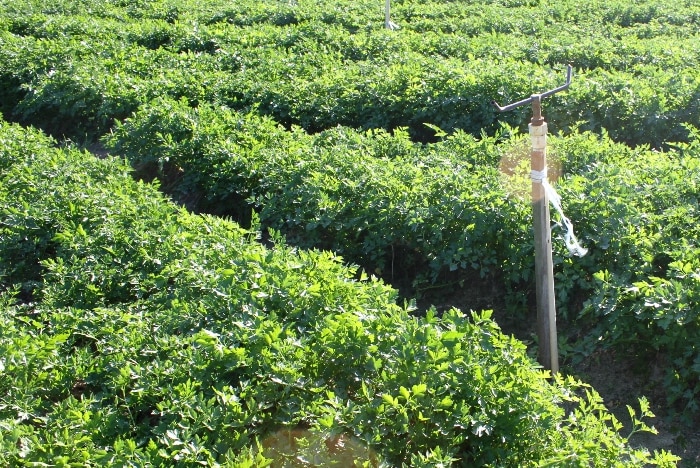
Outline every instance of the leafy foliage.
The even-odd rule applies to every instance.
[[[582,319],[595,324],[588,339],[612,346],[634,347],[643,355],[659,353],[669,360],[666,382],[670,403],[677,403],[686,418],[697,413],[695,396],[700,389],[698,382],[697,353],[690,344],[698,341],[697,287],[700,253],[692,240],[697,237],[698,215],[697,206],[700,169],[697,138],[690,143],[679,145],[676,152],[662,153],[645,150],[630,154],[620,151],[619,156],[588,165],[579,175],[571,177],[565,185],[566,189],[587,195],[578,197],[569,192],[571,213],[583,221],[580,225],[591,244],[589,272],[597,270],[590,279],[589,287],[593,294],[581,312]],[[697,136],[697,130],[690,129]]]
[[[115,153],[126,157],[138,167],[149,167],[181,198],[193,193],[202,194],[197,207],[238,217],[247,210],[256,209],[263,225],[279,230],[296,246],[331,249],[368,270],[399,281],[406,272],[415,272],[421,281],[435,281],[439,276],[460,270],[476,271],[483,277],[504,271],[510,282],[520,282],[532,250],[512,243],[527,236],[523,223],[527,207],[521,203],[509,203],[492,161],[499,158],[492,139],[477,140],[462,133],[426,147],[412,143],[404,130],[391,135],[381,131],[359,132],[341,127],[310,136],[299,131],[287,132],[268,119],[202,105],[193,110],[183,101],[161,100],[148,105],[116,128],[105,141]]]
[[[430,466],[453,459],[462,463],[534,465],[566,461],[593,466],[671,464],[675,457],[630,448],[618,433],[619,423],[603,409],[595,394],[577,395],[583,384],[570,380],[550,380],[529,361],[522,344],[502,334],[486,313],[468,316],[454,309],[440,318],[431,313],[421,320],[395,304],[396,292],[376,279],[353,280],[355,273],[329,252],[297,251],[278,242],[270,249],[255,241],[255,234],[223,219],[191,214],[164,200],[154,187],[131,179],[126,166],[118,160],[100,160],[74,149],[53,149],[39,134],[2,123],[2,140],[25,141],[3,150],[0,232],[2,257],[14,264],[18,254],[8,239],[24,235],[31,246],[50,238],[53,249],[24,249],[28,264],[39,264],[39,271],[19,268],[2,277],[0,350],[2,371],[0,417],[3,464],[126,464],[232,466],[269,464],[264,438],[282,427],[309,427],[328,439],[346,432],[371,447],[386,463]],[[19,285],[34,280],[33,300],[29,302],[16,295]],[[575,403],[575,414],[557,405],[565,401]],[[40,218],[42,229],[31,229]]]
[[[360,132],[342,127],[311,136],[299,131],[287,132],[268,119],[204,105],[193,110],[185,101],[162,100],[145,107],[114,130],[107,141],[114,150],[139,166],[151,164],[164,182],[185,193],[201,193],[200,208],[207,209],[212,201],[217,210],[248,220],[250,210],[256,210],[263,225],[281,230],[294,245],[330,249],[399,285],[408,277],[416,291],[428,284],[458,278],[470,270],[490,278],[508,291],[507,300],[517,310],[534,279],[528,205],[517,195],[518,161],[523,158],[519,139],[500,143],[498,138],[475,139],[460,132],[429,145],[412,144],[406,132]],[[585,347],[600,341],[607,346],[625,346],[631,340],[648,352],[662,352],[671,362],[668,379],[677,383],[667,386],[669,400],[684,405],[686,414],[694,414],[695,379],[692,362],[697,354],[684,344],[694,336],[690,324],[695,322],[693,284],[677,283],[675,296],[656,301],[650,310],[643,294],[632,296],[633,305],[655,313],[632,312],[607,297],[597,279],[605,270],[620,277],[625,292],[641,281],[649,289],[657,276],[681,268],[679,275],[692,281],[696,274],[694,247],[686,239],[696,231],[697,177],[697,142],[688,143],[669,153],[629,148],[586,132],[565,138],[552,138],[552,164],[571,174],[559,182],[567,210],[591,251],[585,258],[572,260],[560,243],[555,243],[556,283],[560,314],[583,325],[595,324]],[[676,320],[662,314],[661,304],[684,311]]]
[[[274,396],[241,409],[240,441],[209,446],[213,432],[168,427],[184,400],[209,407],[184,417],[213,431],[230,423],[209,421],[218,394],[187,380],[182,370],[154,378],[148,363],[124,357],[161,348],[142,340],[158,335],[140,326],[140,321],[185,338],[183,363],[195,370],[193,349],[255,346],[260,337],[294,341],[326,329],[370,346],[359,329],[376,339],[409,340],[414,332],[432,344],[440,336],[402,329],[386,336],[372,323],[336,318],[341,325],[320,323],[337,310],[388,309],[393,321],[410,322],[385,291],[377,308],[331,286],[362,277],[364,269],[414,294],[438,284],[462,284],[483,276],[506,296],[511,312],[522,314],[532,294],[532,257],[523,155],[528,150],[517,130],[527,119],[528,109],[498,115],[489,101],[509,102],[560,84],[564,62],[577,69],[571,89],[546,101],[545,118],[568,137],[550,137],[551,161],[561,165],[558,189],[590,255],[573,262],[554,238],[557,299],[560,314],[576,326],[579,350],[607,346],[633,350],[643,361],[651,355],[668,363],[664,383],[670,403],[685,419],[695,418],[699,388],[698,341],[697,177],[699,110],[698,5],[665,0],[630,2],[506,0],[450,2],[392,2],[392,17],[402,28],[387,32],[378,2],[293,2],[158,0],[129,1],[87,0],[0,0],[0,111],[6,119],[40,127],[56,137],[94,143],[102,136],[113,152],[128,159],[144,180],[159,179],[162,187],[189,208],[230,217],[252,232],[226,221],[188,216],[160,199],[151,185],[125,185],[126,166],[112,162],[93,163],[73,151],[55,151],[46,136],[3,124],[0,140],[0,168],[3,172],[0,270],[8,345],[13,357],[13,373],[38,356],[18,381],[36,382],[40,392],[18,385],[9,431],[8,453],[86,464],[78,453],[103,423],[125,436],[96,442],[118,464],[132,460],[168,464],[189,459],[265,463],[257,446],[277,422],[337,434],[344,431],[371,443],[379,406],[412,437],[433,440],[415,401],[422,384],[414,375],[384,386],[371,403],[335,388],[339,376],[325,376],[310,401],[292,385],[284,391],[298,399],[287,407]],[[455,456],[498,465],[499,456],[448,431],[452,442],[410,453],[389,443],[377,447],[388,460],[412,465],[450,463]],[[363,270],[342,269],[332,254],[294,253],[274,234],[275,248],[258,251],[257,268],[220,264],[223,250],[249,259],[248,244],[257,228],[274,228],[296,247],[328,249]],[[248,380],[254,386],[271,375],[287,383],[312,372],[297,347],[288,346],[289,362],[275,355]],[[238,312],[252,307],[251,326],[233,337],[207,310]],[[113,344],[116,328],[98,340],[99,326],[110,317],[142,337],[133,343]],[[329,336],[312,335],[336,346],[328,357],[352,368],[358,350]],[[94,416],[104,382],[113,382],[103,397],[117,404],[83,433],[77,424]],[[561,452],[557,441],[542,459],[573,465],[591,447]],[[232,389],[257,362],[231,350],[221,370],[236,360]],[[179,403],[164,403],[133,382],[142,378],[155,388],[178,388]],[[599,433],[598,404],[592,396],[578,422],[593,414],[587,434]],[[43,441],[53,426],[65,428],[62,441],[30,443],[30,432]],[[76,412],[52,421],[48,407],[55,403]],[[180,346],[177,338],[167,335],[159,358]],[[382,354],[361,372],[391,368]],[[67,350],[78,368],[53,365]],[[73,449],[66,442],[74,429],[85,437]],[[452,315],[435,327],[450,329],[462,320]],[[515,458],[531,449],[503,442]],[[313,408],[306,419],[290,416],[305,404]],[[249,404],[237,391],[220,400]],[[442,414],[437,406],[433,416],[448,425],[454,415]],[[85,316],[86,337],[71,330]],[[273,359],[300,372],[290,378]],[[337,294],[342,298],[330,305],[313,302]],[[288,333],[281,317],[302,325]],[[233,305],[208,301],[222,293]],[[573,424],[568,443],[577,438],[580,426]],[[284,263],[276,255],[305,258]],[[464,398],[453,388],[448,398]]]
[[[586,130],[607,130],[616,141],[657,146],[689,137],[683,123],[699,126],[697,65],[697,5],[678,6],[669,0],[655,0],[637,8],[622,2],[562,2],[544,7],[535,2],[394,3],[393,18],[402,25],[400,31],[383,30],[381,5],[369,0],[354,2],[236,2],[175,0],[131,3],[90,0],[78,9],[75,2],[63,1],[51,7],[33,0],[3,1],[0,82],[3,86],[2,112],[11,119],[38,124],[55,135],[89,139],[105,132],[112,124],[156,96],[185,97],[193,103],[225,104],[244,113],[254,109],[289,127],[297,125],[313,133],[341,125],[364,129],[408,129],[413,139],[434,142],[435,134],[423,124],[427,122],[450,132],[459,129],[475,135],[496,133],[501,123],[521,124],[524,112],[497,115],[489,101],[513,101],[560,83],[564,63],[573,63],[578,75],[569,94],[548,101],[550,121],[560,128],[571,128],[584,121]]]

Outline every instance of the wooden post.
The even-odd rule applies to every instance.
[[[399,26],[392,21],[391,22],[390,11],[390,0],[386,0],[385,5],[385,28],[390,30],[394,30],[399,29]]]
[[[546,148],[547,125],[542,116],[541,107],[541,99],[567,89],[571,83],[572,73],[572,65],[567,65],[566,84],[540,94],[535,94],[528,98],[502,107],[496,101],[491,101],[499,112],[505,112],[526,104],[531,104],[533,113],[529,128],[532,141],[531,164],[533,220],[535,243],[535,264],[537,311],[537,329],[539,345],[538,358],[539,363],[554,374],[559,372],[553,269],[549,203],[547,192],[544,186],[547,176]]]
[[[533,224],[534,229],[537,314],[537,331],[539,344],[538,359],[539,363],[554,374],[559,371],[553,269],[549,203],[547,194],[543,186],[547,171],[546,152],[547,125],[541,114],[541,95],[532,95],[533,116],[529,128],[532,142],[531,157]]]
[[[388,29],[392,29],[391,25],[390,12],[390,0],[386,0],[385,5],[385,28]]]

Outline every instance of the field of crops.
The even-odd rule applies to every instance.
[[[0,458],[4,466],[53,466],[327,466],[335,456],[342,466],[437,466],[615,466],[674,465],[673,455],[631,447],[628,434],[648,429],[638,418],[650,416],[646,399],[623,431],[595,392],[574,378],[549,379],[529,356],[524,344],[500,331],[478,294],[498,296],[498,317],[530,318],[534,299],[534,259],[529,194],[528,107],[500,115],[490,102],[508,103],[562,84],[568,63],[575,69],[570,89],[543,101],[549,131],[550,176],[588,254],[581,258],[568,255],[559,226],[553,227],[555,280],[564,368],[603,350],[625,352],[646,372],[670,425],[690,428],[700,417],[700,129],[700,5],[692,1],[509,0],[392,1],[391,18],[399,29],[385,29],[383,1],[65,0],[0,0]],[[461,311],[414,307],[470,286],[475,293]]]

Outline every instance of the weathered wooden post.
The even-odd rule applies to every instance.
[[[399,26],[392,21],[391,22],[390,13],[390,0],[386,0],[385,3],[385,28],[391,30],[399,29]]]
[[[549,199],[543,185],[547,173],[546,150],[547,125],[541,115],[541,96],[533,94],[532,101],[533,114],[529,128],[532,143],[531,154],[531,164],[533,223],[535,243],[535,262],[538,334],[539,341],[538,360],[545,368],[550,369],[553,374],[559,371],[554,286],[550,220]]]
[[[537,306],[537,331],[539,344],[538,357],[539,363],[554,374],[559,371],[553,269],[549,203],[548,189],[546,191],[547,177],[546,148],[547,126],[541,111],[541,102],[544,98],[568,88],[571,81],[572,66],[568,66],[566,82],[564,85],[541,94],[534,94],[530,98],[502,107],[494,101],[493,104],[501,113],[526,104],[532,104],[532,117],[529,127],[532,145],[531,156],[532,199],[535,252],[536,294]]]

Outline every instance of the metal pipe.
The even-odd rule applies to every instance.
[[[566,81],[564,85],[558,87],[540,94],[532,96],[528,98],[505,106],[501,106],[494,100],[491,101],[492,105],[497,108],[498,112],[504,112],[512,110],[523,105],[528,104],[532,102],[535,96],[539,96],[540,100],[544,98],[548,97],[554,94],[567,89],[570,85],[572,78],[572,66],[567,64],[567,72]]]

